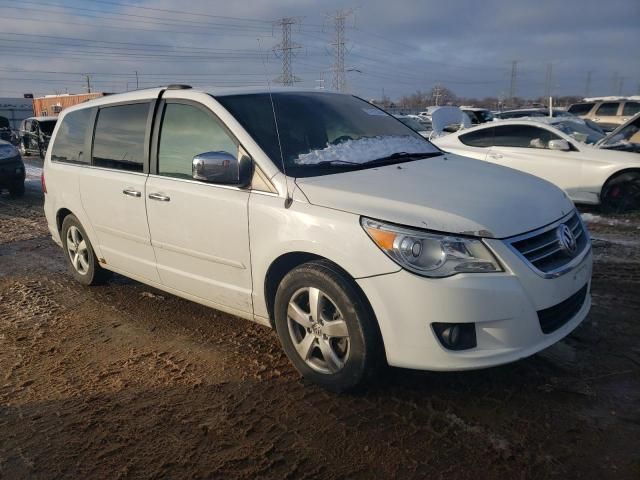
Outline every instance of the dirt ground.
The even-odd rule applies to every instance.
[[[376,383],[357,395],[333,395],[303,381],[289,364],[271,330],[154,290],[117,275],[105,286],[87,288],[74,283],[67,272],[61,251],[47,235],[36,161],[30,159],[27,195],[19,200],[0,195],[0,479],[69,478],[271,478],[275,479],[470,478],[640,478],[640,214],[608,217],[591,210],[586,216],[594,239],[593,309],[585,322],[565,340],[538,355],[507,366],[465,373],[433,373],[391,369]]]

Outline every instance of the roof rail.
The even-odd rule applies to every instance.
[[[193,88],[189,85],[181,84],[171,84],[166,87],[167,90],[182,90],[189,89]]]

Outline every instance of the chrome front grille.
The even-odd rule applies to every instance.
[[[575,210],[572,214],[548,226],[530,233],[506,240],[512,249],[516,252],[538,273],[544,276],[555,276],[560,275],[575,263],[576,258],[581,258],[590,246],[589,236],[577,212]],[[575,251],[571,252],[564,248],[559,238],[558,229],[564,223],[572,232],[576,245]]]

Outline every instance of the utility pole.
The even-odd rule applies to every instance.
[[[611,85],[611,94],[613,95],[617,91],[619,84],[619,75],[617,71],[615,71],[612,76]]]
[[[589,97],[590,95],[591,90],[592,72],[594,71],[590,70],[587,73],[586,82],[585,93],[585,97]]]
[[[272,48],[276,56],[281,58],[282,62],[282,73],[275,81],[285,86],[293,86],[297,79],[293,73],[292,68],[293,50],[301,48],[301,46],[293,42],[291,33],[292,25],[299,23],[300,19],[293,17],[284,17],[273,24],[281,29],[281,42]]]
[[[512,103],[515,103],[516,90],[517,74],[517,69],[518,61],[514,60],[510,63],[512,64],[511,71],[511,76],[509,92],[509,96]]]
[[[136,89],[139,89],[138,72],[137,69],[135,72],[136,82]]]
[[[545,87],[544,98],[547,99],[551,96],[552,92],[553,69],[553,65],[552,63],[548,63],[546,68]]]
[[[333,47],[334,59],[334,63],[332,68],[333,72],[333,77],[332,88],[338,91],[346,91],[346,85],[345,61],[346,47],[346,42],[345,29],[346,19],[354,12],[351,10],[338,10],[333,17],[334,25],[334,37],[331,46]]]
[[[87,93],[91,93],[90,76],[88,75],[86,75],[87,89]]]
[[[622,96],[624,82],[625,78],[624,76],[620,76],[618,80],[617,90],[617,94],[618,96]]]

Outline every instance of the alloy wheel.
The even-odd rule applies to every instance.
[[[89,252],[87,243],[83,237],[81,231],[76,226],[72,225],[67,231],[66,238],[66,245],[68,253],[72,266],[79,274],[84,275],[89,271]]]
[[[288,304],[287,319],[289,333],[294,346],[298,354],[310,368],[318,372],[326,374],[335,374],[343,368],[348,358],[350,351],[350,342],[348,328],[343,316],[333,300],[325,293],[317,288],[310,287],[296,290]]]

